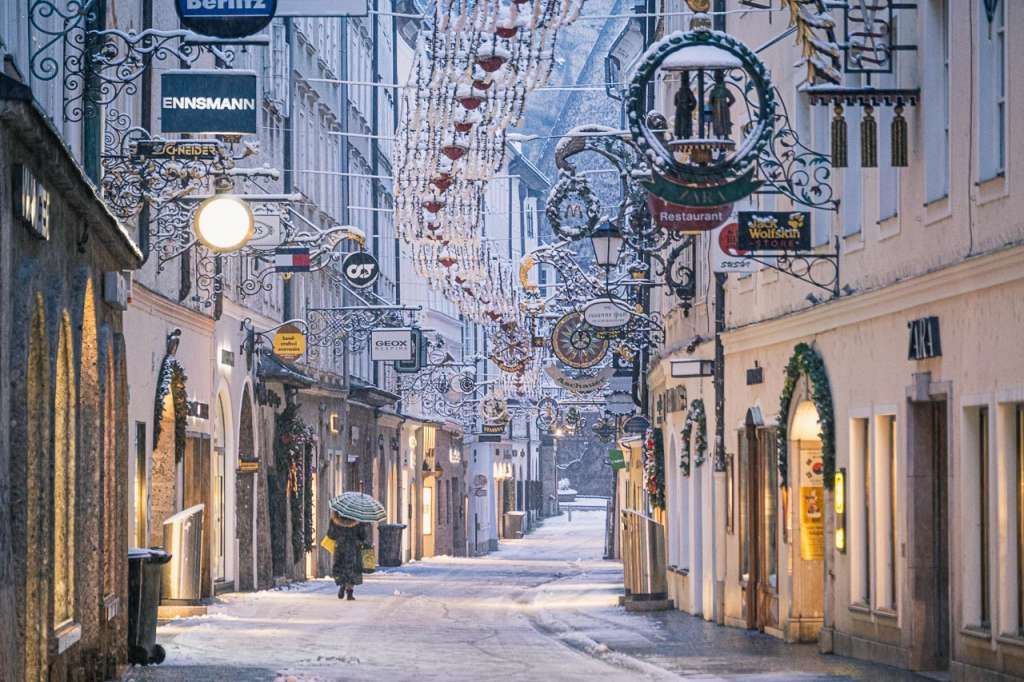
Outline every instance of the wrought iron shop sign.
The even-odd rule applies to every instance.
[[[250,71],[202,70],[176,70],[161,74],[161,128],[164,133],[215,134],[257,134],[257,78],[255,73]]]
[[[711,240],[712,264],[713,271],[717,273],[753,273],[759,268],[758,263],[746,257],[747,252],[736,248],[738,231],[738,224],[732,222],[716,230]]]
[[[306,338],[304,333],[297,327],[293,325],[284,325],[279,328],[274,337],[273,342],[273,350],[275,354],[287,360],[296,360],[306,352]]]
[[[372,361],[410,361],[414,359],[414,347],[413,330],[409,328],[400,328],[396,329],[376,329],[371,332],[370,349]]]
[[[14,211],[15,217],[23,222],[31,231],[34,235],[48,241],[50,234],[50,196],[48,191],[45,187],[31,172],[25,165],[14,165],[11,170],[12,182],[12,194],[14,202]]]
[[[626,325],[632,317],[632,313],[624,302],[609,298],[595,299],[587,304],[583,311],[583,316],[586,322],[597,329],[615,329]]]
[[[176,140],[172,141],[156,140],[139,140],[132,145],[132,158],[167,159],[196,160],[215,160],[221,157],[223,153],[223,147],[219,142],[210,140],[197,141],[193,140]]]
[[[196,32],[221,38],[239,38],[251,35],[265,28],[274,17],[277,7],[277,0],[176,0],[175,6],[182,25]]]
[[[574,393],[589,393],[597,390],[606,385],[614,370],[610,367],[606,367],[599,370],[594,374],[590,375],[572,376],[553,365],[546,368],[546,372],[558,386]]]
[[[342,264],[342,271],[344,279],[349,286],[360,289],[364,289],[373,285],[380,275],[380,267],[378,262],[372,254],[364,251],[357,251],[347,255]]]
[[[936,315],[908,321],[909,337],[908,360],[922,360],[942,356],[939,319]]]
[[[743,251],[805,251],[811,249],[810,220],[810,213],[801,211],[789,212],[755,211],[751,212],[739,212],[736,248]]]

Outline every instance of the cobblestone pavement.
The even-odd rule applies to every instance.
[[[908,673],[840,657],[818,655],[814,645],[789,645],[759,633],[716,626],[677,611],[629,615],[616,605],[621,589],[621,564],[601,560],[603,512],[576,512],[570,524],[565,516],[548,521],[525,539],[503,543],[503,550],[482,558],[436,558],[369,576],[352,603],[336,600],[334,584],[321,579],[266,592],[222,596],[205,617],[178,620],[160,627],[158,639],[168,650],[164,665],[128,670],[123,680],[228,681],[431,680],[592,681],[692,679],[709,680],[871,680],[877,682],[920,679]]]

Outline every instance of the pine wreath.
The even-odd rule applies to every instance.
[[[660,427],[651,431],[644,445],[645,487],[648,493],[652,506],[665,510],[665,481],[663,438]]]
[[[696,440],[696,457],[693,463],[694,466],[700,466],[706,461],[707,447],[707,433],[705,407],[702,399],[695,399],[691,404],[681,433],[682,439],[682,454],[680,464],[684,476],[690,476],[691,460],[691,439],[694,423],[697,427]]]
[[[184,456],[188,406],[186,388],[187,376],[183,368],[173,355],[166,355],[162,361],[157,382],[154,409],[153,448],[157,447],[161,435],[164,400],[169,392],[171,396],[174,416],[174,443],[175,463],[181,462]]]
[[[784,385],[780,400],[780,408],[777,421],[778,460],[782,487],[788,484],[788,422],[792,397],[801,374],[807,375],[811,385],[811,398],[816,407],[821,428],[819,436],[822,443],[823,475],[826,488],[831,489],[834,481],[835,463],[835,437],[834,412],[830,384],[823,361],[819,353],[806,343],[800,343],[794,347],[794,352],[786,367]]]

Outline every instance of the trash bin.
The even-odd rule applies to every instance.
[[[504,537],[507,539],[515,539],[522,538],[524,534],[523,530],[525,513],[518,511],[513,511],[504,513]]]
[[[164,648],[155,643],[158,611],[162,579],[161,574],[163,565],[170,561],[172,555],[158,548],[148,549],[131,548],[128,553],[129,565],[128,594],[128,656],[131,663],[146,665],[153,663],[159,664],[165,659]]]
[[[378,565],[382,567],[389,567],[400,566],[402,562],[401,555],[401,548],[402,532],[407,526],[403,524],[382,523],[378,525],[379,547]]]
[[[201,566],[204,504],[199,504],[181,511],[168,518],[163,524],[164,547],[171,553],[172,559],[164,566],[162,584],[163,589],[162,602],[168,604],[196,603],[201,597]]]

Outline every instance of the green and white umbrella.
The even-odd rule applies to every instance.
[[[386,512],[383,506],[371,496],[358,492],[350,491],[334,497],[329,504],[330,509],[342,517],[362,522],[370,522],[379,521],[385,518]]]

